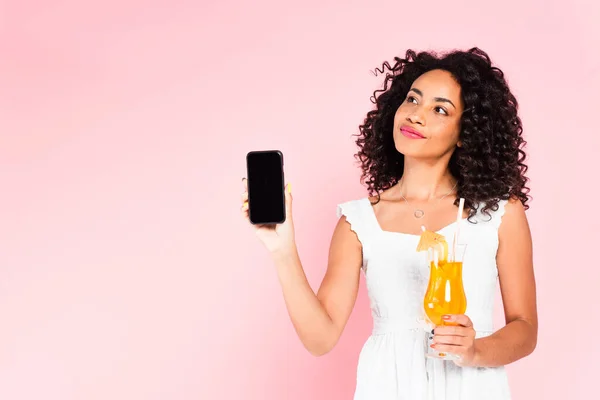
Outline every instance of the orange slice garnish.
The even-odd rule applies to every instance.
[[[419,252],[428,250],[429,248],[433,248],[437,246],[440,242],[445,242],[445,237],[442,235],[432,231],[424,230],[420,236],[420,239],[417,247],[417,251]]]
[[[426,251],[432,249],[439,252],[439,261],[446,261],[448,253],[448,245],[446,240],[444,236],[435,232],[424,230],[421,235],[417,248],[417,252]]]

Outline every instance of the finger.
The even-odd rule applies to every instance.
[[[467,345],[468,338],[460,336],[444,336],[434,335],[433,339],[433,343],[442,345],[446,345],[465,346]]]
[[[242,180],[244,188],[244,190],[241,195],[241,200],[243,204],[242,207],[244,212],[244,206],[247,215],[248,205],[248,194],[247,183],[247,179],[244,177]]]
[[[461,336],[466,337],[470,336],[471,329],[461,326],[437,326],[433,332],[435,335],[446,336],[450,335],[451,336]]]
[[[286,211],[286,215],[289,216],[291,215],[292,206],[292,202],[291,185],[289,182],[285,187],[285,201]]]
[[[450,315],[446,315],[441,318],[446,322],[448,322],[458,324],[464,327],[471,327],[473,326],[472,322],[469,317],[463,314],[454,314]]]
[[[463,346],[454,345],[436,344],[432,344],[431,347],[437,351],[440,352],[449,353],[457,355],[460,355],[464,353],[465,349]]]
[[[247,220],[249,220],[248,203],[247,201],[243,203],[241,207],[241,213],[243,217]]]

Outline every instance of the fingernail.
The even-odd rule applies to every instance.
[[[431,348],[435,348],[435,344],[431,344],[430,346]]]
[[[444,320],[450,320],[453,318],[449,315],[445,315],[441,318]]]

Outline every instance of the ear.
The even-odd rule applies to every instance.
[[[462,141],[459,140],[457,143],[457,147],[461,148],[462,146]]]

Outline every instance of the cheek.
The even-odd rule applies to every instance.
[[[402,120],[405,113],[402,107],[401,106],[397,108],[397,109],[394,116],[394,121],[395,125],[401,120]]]
[[[445,143],[449,147],[456,145],[459,139],[459,124],[455,121],[441,121],[436,127],[435,132],[432,136],[433,139],[436,139],[436,141]]]

